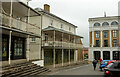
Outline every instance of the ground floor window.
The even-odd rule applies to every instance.
[[[18,37],[12,36],[11,41],[11,51],[10,49],[11,53],[10,56],[11,54],[11,58],[12,60],[19,59],[24,59],[25,57],[25,50],[24,52],[25,48],[25,38]],[[3,61],[8,60],[9,54],[9,36],[7,35],[2,35],[2,59]]]
[[[103,60],[110,60],[110,51],[103,51]]]
[[[8,60],[8,38],[7,37],[3,37],[2,40],[2,58],[3,62],[4,60]]]
[[[94,59],[96,60],[100,60],[100,51],[94,51]]]
[[[120,51],[113,51],[113,60],[120,60]]]

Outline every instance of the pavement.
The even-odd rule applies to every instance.
[[[88,65],[84,65],[70,68],[58,71],[48,74],[49,75],[101,75],[101,77],[103,77],[104,73],[105,72],[101,71],[100,70],[97,66],[97,68],[94,72],[93,65],[91,64],[86,64]],[[98,64],[98,66],[99,66],[99,65]]]
[[[57,77],[68,77],[66,76],[71,77],[104,77],[104,72],[102,71],[100,71],[99,66],[99,64],[98,64],[96,69],[95,72],[92,64],[89,64],[85,62],[81,62],[73,65],[62,67],[51,68],[52,71],[46,74],[44,74],[44,76],[42,74],[42,77],[55,77],[59,76]]]

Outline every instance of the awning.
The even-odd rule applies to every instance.
[[[50,26],[49,26],[46,28],[42,29],[43,33],[45,31],[59,31],[59,32],[68,34],[78,37],[83,38],[83,37],[72,33],[64,30],[60,29]]]

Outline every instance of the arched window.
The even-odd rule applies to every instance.
[[[95,23],[94,26],[100,26],[100,23]]]
[[[109,26],[109,23],[107,22],[105,22],[101,25],[104,26]]]
[[[118,22],[114,21],[110,24],[113,25],[118,25]]]

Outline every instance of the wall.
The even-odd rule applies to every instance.
[[[70,24],[67,23],[56,18],[48,15],[44,15],[43,18],[43,24],[42,29],[47,28],[49,25],[50,27],[50,20],[53,20],[53,25],[52,26],[56,28],[61,29],[66,31],[71,32],[75,34],[75,27]],[[63,24],[63,28],[61,28],[61,24]],[[71,31],[69,31],[69,27],[71,27]]]

